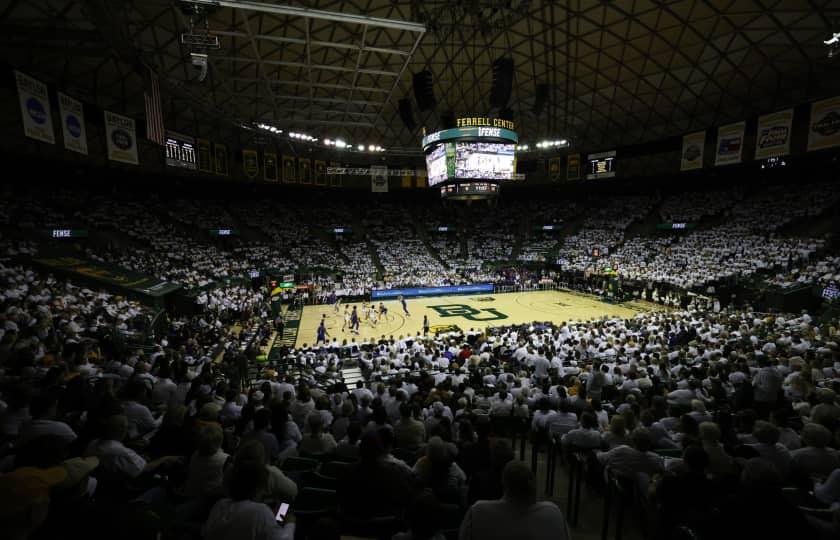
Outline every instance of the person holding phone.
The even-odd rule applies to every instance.
[[[281,504],[275,509],[259,501],[267,485],[268,471],[263,464],[248,461],[235,465],[231,473],[228,484],[229,497],[219,500],[211,509],[209,517],[202,530],[203,540],[293,540],[295,532],[295,521],[287,505]]]

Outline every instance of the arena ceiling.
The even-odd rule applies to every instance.
[[[143,116],[141,62],[155,66],[162,80],[166,124],[188,131],[227,130],[237,125],[267,122],[285,130],[384,146],[390,150],[417,150],[422,125],[432,132],[440,126],[440,114],[494,115],[489,103],[493,60],[509,56],[515,65],[510,107],[523,141],[534,142],[543,138],[569,138],[578,149],[595,150],[649,141],[722,124],[840,93],[840,60],[828,58],[824,40],[831,30],[840,31],[840,3],[836,0],[633,0],[610,2],[575,0],[564,2],[528,0],[315,0],[308,2],[216,2],[207,19],[210,34],[220,37],[220,49],[209,51],[209,73],[200,83],[190,62],[190,48],[179,41],[191,21],[177,0],[5,0],[0,6],[0,44],[9,63],[100,106]],[[412,73],[426,69],[432,73],[437,109],[420,113],[413,100]],[[398,113],[397,101],[411,96],[418,128],[407,130]],[[534,112],[536,87],[549,84],[548,103],[539,114]],[[198,18],[194,33],[205,31]]]

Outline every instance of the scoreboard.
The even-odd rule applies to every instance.
[[[615,176],[615,163],[616,151],[609,151],[588,155],[589,165],[586,178],[591,179],[609,178]]]
[[[166,130],[166,143],[165,147],[166,163],[169,166],[193,170],[197,170],[197,157],[194,138],[170,130]]]

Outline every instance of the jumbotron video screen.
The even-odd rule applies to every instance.
[[[455,178],[463,179],[511,180],[515,171],[515,163],[514,144],[482,142],[456,142]]]
[[[446,156],[446,148],[444,144],[440,144],[433,149],[426,157],[428,184],[431,187],[448,180]]]

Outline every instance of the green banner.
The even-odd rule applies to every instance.
[[[116,288],[141,295],[155,298],[163,296],[181,288],[178,284],[167,282],[151,276],[146,275],[101,262],[71,257],[56,257],[52,258],[37,258],[32,261],[53,271],[77,277],[104,287]]]

